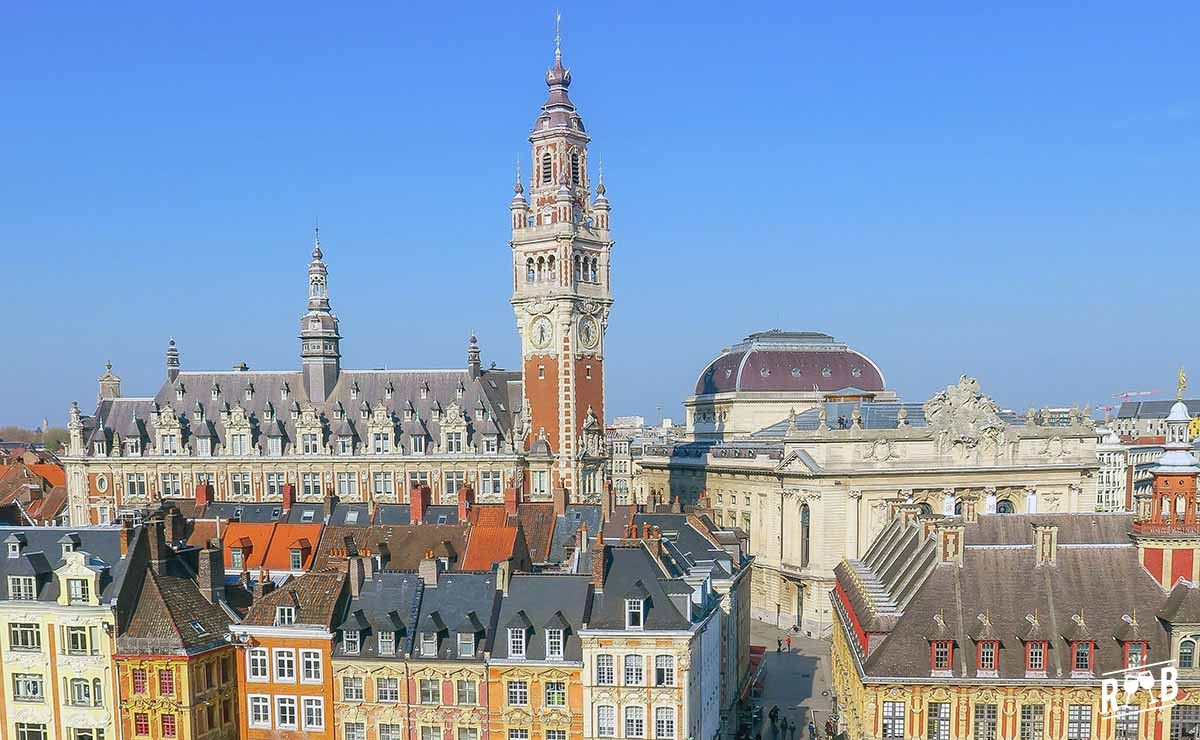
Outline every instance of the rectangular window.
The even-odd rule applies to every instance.
[[[544,470],[535,470],[531,472],[531,484],[533,494],[543,495],[549,493],[549,472]]]
[[[150,726],[149,715],[145,713],[135,713],[134,718],[134,731],[135,735],[149,735],[150,731]]]
[[[1126,668],[1138,668],[1144,663],[1144,643],[1140,642],[1131,642],[1126,645]]]
[[[1037,704],[1026,704],[1021,706],[1020,721],[1020,740],[1044,740],[1045,723],[1044,718],[1045,705]]]
[[[432,633],[422,633],[421,638],[421,654],[425,657],[432,657],[436,655],[437,649],[437,641],[436,634]]]
[[[563,656],[563,630],[559,629],[546,629],[546,654],[548,659],[561,659]]]
[[[456,703],[459,705],[474,705],[478,704],[477,686],[476,682],[471,680],[458,680],[456,686],[457,699]]]
[[[13,690],[14,700],[20,702],[44,702],[44,690],[43,677],[38,674],[15,673],[13,677]]]
[[[655,686],[675,686],[675,661],[674,656],[668,655],[659,655],[655,657]]]
[[[377,701],[384,703],[395,703],[400,701],[399,678],[390,678],[380,677],[376,679],[376,687]]]
[[[82,627],[67,627],[67,649],[69,654],[85,654],[89,653],[89,649],[88,628]]]
[[[458,730],[458,740],[479,740],[478,728],[472,727],[460,727]]]
[[[445,481],[444,496],[454,496],[459,490],[465,486],[466,481],[465,472],[459,471],[450,471],[445,473]]]
[[[1120,715],[1116,718],[1115,727],[1115,740],[1139,740],[1140,734],[1140,714],[1135,712],[1125,715]]]
[[[343,683],[343,700],[348,701],[364,701],[364,681],[362,677],[356,676],[343,677],[342,685]]]
[[[373,491],[376,497],[390,497],[394,492],[393,474],[390,472],[375,472],[373,475]]]
[[[486,497],[494,497],[502,495],[501,473],[498,471],[484,471],[480,474],[481,478],[481,496]]]
[[[545,682],[545,705],[553,707],[562,707],[566,706],[566,683],[561,681]]]
[[[319,650],[301,650],[302,680],[306,683],[320,683],[322,679],[321,654]]]
[[[161,716],[162,737],[176,737],[176,717],[172,714],[165,714]]]
[[[645,708],[641,706],[628,706],[623,709],[624,717],[624,736],[627,738],[640,738],[645,737]]]
[[[285,474],[281,473],[268,473],[266,477],[266,494],[269,499],[276,499],[282,497],[283,493],[283,488],[286,482]]]
[[[357,630],[348,630],[343,633],[343,646],[346,653],[352,655],[357,655],[360,651],[360,632]]]
[[[977,740],[998,740],[997,704],[976,704],[974,710],[974,732],[973,737]]]
[[[486,435],[484,438],[484,453],[496,453],[498,450],[498,439],[496,435]]]
[[[402,727],[400,724],[386,723],[382,723],[378,726],[379,740],[404,740],[402,732]],[[462,740],[461,733],[460,728],[460,740]]]
[[[529,731],[526,729],[514,729],[508,729],[508,740],[529,740]]]
[[[644,660],[641,655],[631,654],[624,657],[624,682],[626,686],[641,686],[644,682]]]
[[[1027,648],[1027,670],[1032,672],[1045,671],[1045,643],[1038,641],[1028,643]]]
[[[267,681],[269,677],[268,672],[268,651],[264,648],[254,648],[249,651],[248,658],[248,679],[254,681]]]
[[[252,497],[250,477],[249,473],[230,473],[231,495],[236,498],[247,498]]]
[[[353,438],[348,435],[342,435],[338,437],[338,444],[339,454],[344,455],[349,455],[353,454]]]
[[[208,437],[196,437],[196,447],[197,455],[203,457],[207,457],[211,456],[211,439]]]
[[[322,697],[305,697],[303,701],[304,730],[322,730],[324,727],[324,701]]]
[[[420,729],[420,740],[443,740],[443,733],[441,727],[431,726],[422,726]]]
[[[933,647],[932,668],[935,670],[950,670],[952,645],[951,641],[939,640],[934,642]]]
[[[602,737],[615,737],[616,733],[616,708],[612,706],[598,706],[596,709],[596,735]]]
[[[376,454],[382,454],[390,452],[391,440],[389,434],[380,432],[373,433],[373,449]]]
[[[451,453],[462,453],[462,432],[446,432],[446,452]]]
[[[9,576],[8,580],[9,598],[15,600],[32,600],[36,598],[35,578],[31,576]]]
[[[525,648],[525,630],[522,628],[508,628],[509,652],[509,658],[523,659],[526,653]]]
[[[339,496],[344,499],[350,497],[355,496],[357,492],[357,475],[353,472],[339,472],[337,475],[337,492]]]
[[[378,633],[378,653],[382,656],[389,656],[395,654],[395,632],[390,630],[385,630]]]
[[[510,706],[527,706],[529,702],[529,695],[528,682],[524,681],[507,681],[507,701]]]
[[[303,454],[310,455],[319,454],[320,451],[319,438],[318,434],[307,433],[302,435],[302,444]]]
[[[232,570],[240,571],[244,568],[245,558],[243,549],[239,547],[240,548],[232,548],[230,552]]]
[[[1067,725],[1067,740],[1088,740],[1092,739],[1091,724],[1091,705],[1074,704],[1069,706]]]
[[[1200,705],[1176,704],[1171,709],[1170,740],[1189,740],[1200,736]]]
[[[605,654],[597,655],[596,662],[596,685],[615,685],[615,661],[613,655]]]
[[[950,740],[950,704],[946,702],[928,703],[928,719],[927,728],[928,740]]]
[[[304,473],[301,478],[302,486],[302,494],[307,498],[318,498],[322,497],[321,477],[320,473]]]
[[[295,680],[295,652],[290,649],[275,649],[275,681],[282,681],[291,682]]]
[[[547,729],[545,733],[546,740],[567,740],[567,730],[559,730]]]
[[[173,669],[160,669],[158,672],[159,685],[158,690],[160,696],[173,696],[175,688],[174,673]]]
[[[655,709],[655,737],[661,740],[670,740],[675,738],[675,730],[676,710],[671,707],[659,707]]]
[[[1091,669],[1091,642],[1082,641],[1073,643],[1073,670],[1079,672],[1089,672]]]
[[[275,622],[275,626],[285,626],[295,624],[295,607],[290,605],[286,606],[276,606]]]
[[[69,703],[75,706],[90,706],[92,703],[92,686],[88,679],[84,678],[76,678],[69,681]]]
[[[905,709],[905,702],[884,702],[882,710],[882,733],[881,737],[885,740],[903,740],[904,736],[905,719],[904,715]]]
[[[420,679],[419,683],[420,701],[421,704],[441,704],[441,683],[440,679]]]
[[[457,637],[457,653],[459,657],[466,658],[473,657],[475,652],[475,635],[467,633],[459,633]]]
[[[246,433],[234,433],[230,435],[230,454],[240,456],[248,455],[249,446],[248,437]]]
[[[159,497],[168,498],[173,497],[177,498],[181,496],[181,477],[179,473],[160,474],[161,492]]]
[[[89,581],[86,579],[67,578],[69,597],[70,602],[74,604],[83,603],[87,603],[89,599]]]
[[[39,626],[34,623],[10,623],[10,645],[13,650],[41,650],[41,635]]]
[[[360,722],[347,722],[344,726],[344,740],[366,740],[365,724]],[[382,737],[382,728],[381,735]]]
[[[425,450],[425,435],[411,435],[410,439],[412,452],[415,454],[424,454]]]
[[[982,641],[979,646],[979,665],[978,667],[980,671],[996,671],[996,643],[989,641]]]
[[[282,456],[282,452],[283,446],[281,437],[272,436],[267,439],[267,447],[268,455],[274,457]]]
[[[643,603],[641,599],[625,599],[626,629],[642,629]]]
[[[147,494],[146,477],[144,473],[129,473],[126,477],[126,496],[130,498],[145,498]]]
[[[297,721],[297,706],[295,697],[276,697],[276,707],[277,727],[287,729],[296,729],[298,724]]]
[[[271,725],[271,717],[270,702],[267,696],[256,695],[249,697],[249,708],[250,712],[249,723],[251,727],[269,728]]]

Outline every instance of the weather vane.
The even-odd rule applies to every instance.
[[[1183,398],[1184,392],[1187,387],[1187,377],[1183,367],[1181,366],[1178,376],[1178,383],[1177,400],[1182,400]]]

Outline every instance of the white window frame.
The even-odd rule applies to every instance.
[[[546,630],[546,655],[547,659],[562,659],[564,655],[564,646],[565,642],[563,630],[558,628],[551,628]]]
[[[271,729],[272,714],[273,716],[271,697],[267,695],[259,694],[252,694],[248,696],[248,726],[252,728],[262,728]],[[258,709],[265,709],[265,719],[255,720],[256,708],[256,704]]]
[[[654,737],[658,740],[673,740],[676,736],[676,708],[667,706],[654,707]]]
[[[317,650],[303,649],[300,650],[301,676],[301,682],[308,684],[318,684],[323,682],[323,672],[321,651]]]
[[[344,701],[360,702],[365,700],[365,678],[362,676],[342,676],[342,697]]]
[[[302,698],[301,716],[300,718],[304,730],[308,731],[317,730],[323,730],[325,726],[324,717],[324,697],[318,697],[307,696]],[[309,711],[311,707],[315,707],[317,711],[317,717],[320,722],[309,722]]]
[[[600,654],[596,656],[595,675],[595,681],[596,685],[605,686],[612,686],[616,685],[615,676],[615,656],[611,654]]]
[[[645,659],[643,655],[637,654],[627,654],[623,656],[623,681],[625,686],[643,686],[645,683]]]
[[[530,694],[529,689],[529,682],[525,680],[511,680],[506,682],[506,698],[508,706],[518,706],[523,707],[529,705]]]
[[[276,727],[280,729],[299,729],[300,718],[297,697],[293,696],[275,696]],[[290,709],[293,719],[290,723],[283,722],[283,708],[285,704],[290,705]]]
[[[627,630],[640,630],[644,629],[644,601],[639,598],[625,599],[625,626]],[[633,619],[636,614],[636,625]]]
[[[275,682],[286,683],[295,683],[297,679],[296,668],[296,657],[295,650],[290,648],[273,648],[273,674]],[[283,667],[280,662],[280,658],[286,658],[290,665],[290,675],[285,674],[281,669]]]
[[[508,649],[510,659],[524,659],[526,656],[526,639],[525,629],[521,628],[508,628]]]
[[[596,708],[596,735],[599,737],[615,737],[618,723],[617,710],[616,706],[612,705],[598,705]]]
[[[271,657],[267,648],[250,648],[247,654],[247,680],[257,682],[266,682],[270,681],[272,668]],[[261,659],[261,671],[256,671],[255,667],[256,659]]]

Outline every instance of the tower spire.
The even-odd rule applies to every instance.
[[[555,58],[556,62],[561,62],[561,35],[560,31],[561,23],[561,11],[556,9],[555,28]]]

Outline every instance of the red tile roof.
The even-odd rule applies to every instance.
[[[291,570],[291,550],[300,548],[302,556],[302,570],[309,570],[312,566],[317,549],[315,543],[319,542],[324,524],[295,524],[279,522],[274,525],[276,529],[264,559],[263,566],[269,570],[276,571]]]
[[[469,522],[476,527],[505,527],[508,523],[508,516],[503,505],[491,504],[475,505],[470,511],[468,515]]]
[[[243,548],[243,569],[253,571],[261,568],[275,531],[275,523],[244,523],[235,521],[228,524],[224,537],[224,560],[226,569],[233,569],[231,550],[238,547]]]
[[[48,481],[53,487],[65,487],[65,472],[62,466],[51,464],[34,464],[28,466],[31,470]]]
[[[517,529],[512,527],[499,527],[477,526],[471,529],[462,570],[488,570],[496,563],[513,557],[517,533]]]

